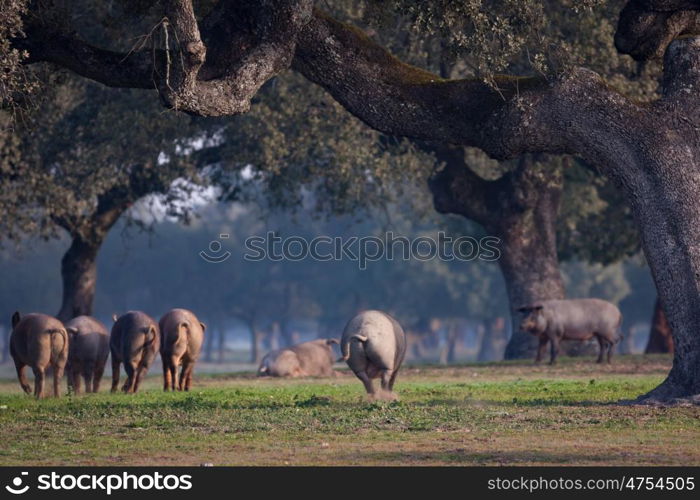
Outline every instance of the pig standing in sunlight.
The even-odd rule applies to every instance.
[[[393,392],[394,382],[406,354],[406,342],[404,330],[393,317],[381,311],[369,310],[358,314],[348,322],[343,333],[340,345],[342,356],[340,360],[345,361],[358,378],[362,381],[370,400],[377,399],[394,400],[398,398]],[[372,379],[381,377],[381,389],[377,392],[374,387]]]
[[[595,336],[599,343],[600,350],[597,362],[602,363],[604,359],[604,354],[607,353],[607,362],[610,364],[613,346],[623,338],[619,333],[622,320],[622,315],[617,307],[612,303],[599,299],[571,299],[569,300],[547,300],[521,307],[517,310],[526,314],[520,325],[521,331],[529,332],[539,338],[539,345],[535,362],[540,362],[544,355],[547,343],[551,343],[551,351],[550,364],[555,364],[559,351],[560,340],[570,340],[587,341]]]
[[[160,352],[163,364],[164,390],[176,390],[176,380],[178,390],[186,392],[190,389],[194,367],[199,357],[203,343],[206,325],[200,322],[192,311],[177,308],[169,311],[160,318],[159,325],[161,336]],[[177,371],[178,366],[182,366],[178,382]]]
[[[30,366],[34,373],[34,397],[39,398],[43,397],[45,375],[47,368],[51,367],[53,371],[53,395],[59,397],[59,383],[68,359],[69,341],[67,332],[63,324],[58,319],[44,314],[36,313],[27,314],[23,318],[18,311],[12,315],[12,331],[10,339],[10,352],[15,364],[20,385],[27,395],[31,390],[25,375],[25,366]]]

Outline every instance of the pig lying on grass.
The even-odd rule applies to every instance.
[[[318,339],[313,341],[301,343],[287,348],[270,352],[262,359],[258,371],[258,375],[263,376],[288,377],[315,376],[333,376],[334,372],[332,367],[335,359],[331,345],[339,343],[334,339]]]

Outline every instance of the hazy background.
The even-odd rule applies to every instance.
[[[282,237],[297,235],[310,239],[318,235],[350,237],[382,234],[386,231],[411,238],[434,235],[446,227],[432,220],[422,221],[397,206],[362,220],[345,217],[316,218],[303,213],[263,212],[257,205],[209,203],[198,208],[198,216],[187,226],[167,219],[155,208],[142,204],[136,208],[136,218],[157,218],[149,232],[121,224],[112,230],[99,256],[95,316],[111,327],[111,315],[133,309],[141,309],[156,318],[172,307],[190,308],[208,325],[203,367],[216,371],[250,366],[253,332],[261,342],[257,359],[268,350],[302,340],[339,336],[346,321],[358,310],[374,307],[394,313],[410,334],[409,360],[436,363],[501,360],[510,331],[507,300],[503,279],[496,262],[390,261],[369,262],[365,271],[351,260],[324,262],[307,259],[301,262],[243,261],[245,238],[274,231]],[[7,341],[12,311],[57,313],[61,299],[60,260],[69,243],[67,238],[45,241],[34,238],[0,252],[0,338],[3,362],[8,362]],[[620,352],[642,352],[647,339],[655,292],[649,272],[642,259],[636,256],[608,266],[571,261],[561,263],[569,297],[596,296],[618,304],[624,316],[625,341],[620,345]],[[222,240],[221,252],[230,251],[233,255],[223,263],[208,263],[198,254],[222,233],[230,234],[229,240]],[[460,234],[483,235],[476,226],[460,225]]]

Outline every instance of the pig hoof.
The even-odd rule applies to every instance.
[[[398,401],[399,399],[397,395],[395,393],[391,392],[389,393],[387,393],[387,395],[385,397],[387,401]]]
[[[398,396],[394,393],[390,391],[381,391],[376,394],[375,393],[374,400],[377,401],[398,401]]]

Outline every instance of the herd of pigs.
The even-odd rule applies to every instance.
[[[126,393],[136,393],[149,368],[159,352],[163,363],[164,390],[190,390],[193,371],[203,344],[206,327],[192,311],[177,308],[169,311],[158,322],[142,311],[130,311],[119,317],[114,314],[111,332],[98,320],[89,316],[78,316],[64,324],[56,318],[45,314],[33,313],[22,316],[17,312],[13,313],[10,352],[15,364],[20,385],[28,395],[32,391],[24,373],[27,366],[32,368],[34,375],[34,396],[43,397],[46,373],[50,366],[53,372],[53,394],[59,396],[59,384],[65,370],[70,390],[81,392],[81,376],[84,380],[86,392],[97,392],[110,352],[112,363],[112,393],[118,390],[122,363],[127,377],[121,389]],[[406,336],[399,322],[384,311],[368,310],[358,314],[346,324],[339,343],[337,339],[318,339],[268,353],[261,362],[257,375],[284,377],[315,376],[332,376],[335,359],[331,345],[340,344],[341,358],[363,384],[370,399],[396,399],[393,387],[406,352]],[[615,305],[599,299],[546,300],[519,308],[523,314],[520,329],[536,336],[540,340],[535,362],[541,361],[549,344],[551,353],[550,363],[555,364],[561,340],[587,341],[595,337],[600,345],[598,362],[610,362],[614,345],[620,341],[621,313]],[[380,378],[380,388],[376,390],[373,381]]]

